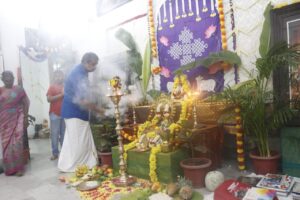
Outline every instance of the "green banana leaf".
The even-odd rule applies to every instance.
[[[263,25],[262,31],[260,37],[260,41],[259,52],[261,56],[262,57],[266,56],[267,53],[270,47],[271,30],[270,19],[270,12],[273,7],[271,4],[272,3],[269,3],[266,8],[264,12],[264,15],[265,19]]]
[[[164,92],[162,92],[158,90],[153,90],[153,89],[147,92],[147,94],[148,94],[155,100],[159,98],[162,94]]]
[[[175,74],[179,74],[183,72],[184,71],[190,70],[196,68],[200,66],[208,67],[213,64],[221,61],[226,62],[233,65],[234,64],[235,64],[239,66],[241,65],[241,60],[237,53],[227,50],[223,50],[219,52],[210,53],[209,56],[199,60],[197,60],[188,64],[182,66],[178,69],[173,72]]]
[[[134,40],[132,35],[129,32],[122,28],[121,28],[117,30],[115,34],[115,37],[118,39],[131,50],[136,50],[137,52],[137,46],[135,40]]]
[[[133,37],[129,32],[122,28],[121,28],[115,33],[115,37],[119,40],[126,46],[130,49],[127,52],[127,60],[129,65],[132,69],[138,76],[139,78],[142,74],[142,63],[143,63],[141,54],[138,52],[137,45]]]
[[[146,95],[147,91],[149,82],[151,75],[151,55],[150,42],[148,42],[145,49],[143,61],[142,70],[142,91],[144,98]]]
[[[140,53],[136,51],[127,51],[127,60],[129,65],[137,75],[139,78],[142,74],[142,63],[143,65],[142,57]]]

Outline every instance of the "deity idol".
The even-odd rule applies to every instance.
[[[171,94],[171,98],[175,100],[183,100],[187,98],[188,97],[188,93],[190,89],[190,86],[186,75],[182,74],[183,75],[178,75],[174,78],[174,82],[173,89]]]

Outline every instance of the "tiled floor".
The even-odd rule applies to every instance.
[[[58,177],[61,175],[57,168],[57,161],[50,161],[49,159],[51,155],[50,150],[50,141],[47,139],[35,139],[30,141],[31,160],[27,167],[24,177],[6,176],[3,174],[0,175],[0,199],[3,200],[80,200],[78,193],[72,189],[67,189],[65,185],[59,182]]]
[[[3,174],[0,175],[0,200],[79,200],[80,198],[78,194],[75,189],[67,189],[65,185],[59,182],[58,177],[61,175],[57,168],[57,161],[50,161],[49,159],[51,155],[50,150],[50,143],[49,139],[31,139],[30,141],[31,161],[28,165],[24,177],[16,177],[14,176],[8,177]],[[235,178],[242,174],[236,170],[236,166],[235,161],[224,163],[221,170],[227,178]],[[213,199],[213,195],[204,189],[199,189],[200,192],[205,195],[205,200]],[[244,172],[242,173],[246,174],[249,172]]]

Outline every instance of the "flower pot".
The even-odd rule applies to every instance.
[[[107,165],[111,167],[112,167],[112,152],[98,152],[98,157],[100,158],[99,160],[102,166],[103,165]]]
[[[204,187],[205,183],[205,177],[209,170],[212,163],[213,162],[209,159],[205,158],[190,158],[181,161],[180,164],[183,169],[185,178],[190,180],[195,188],[199,188]]]
[[[270,157],[263,157],[259,156],[257,152],[252,152],[250,153],[250,157],[252,160],[253,165],[255,173],[264,175],[267,173],[271,173],[275,174],[279,171],[278,170],[280,159],[280,155],[278,152],[272,151]]]

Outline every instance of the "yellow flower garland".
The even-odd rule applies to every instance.
[[[187,94],[189,93],[191,89],[190,90],[190,85],[187,79],[187,76],[184,74],[180,74],[182,75],[178,75],[174,77],[173,91],[177,88],[179,84],[181,84],[184,92]]]
[[[189,116],[189,107],[192,102],[193,101],[189,98],[182,101],[181,104],[182,107],[181,112],[179,119],[177,123],[173,123],[169,126],[170,134],[170,141],[174,141],[174,140],[176,136],[175,134],[181,130],[183,121],[187,120]],[[158,182],[158,179],[156,171],[157,167],[157,156],[156,158],[157,153],[161,152],[161,146],[160,145],[151,147],[149,159],[149,175],[151,182]],[[138,126],[137,138],[140,138],[144,131],[148,128],[157,126],[157,125],[161,119],[161,117],[156,115],[152,120],[148,120],[142,124]],[[175,89],[179,84],[182,84],[183,91],[187,94],[190,92],[190,86],[188,81],[186,75],[179,75],[174,78],[174,84],[173,88]],[[127,151],[133,148],[135,148],[137,143],[138,143],[138,139],[137,139],[132,142],[126,145],[124,145],[124,157],[126,163],[127,161]],[[147,133],[149,137],[154,137],[156,133],[156,131],[152,131],[152,132]]]
[[[152,126],[156,126],[160,119],[160,117],[156,116],[150,121],[147,120],[147,121],[140,125],[139,124],[138,131],[138,138],[141,136],[145,129]]]
[[[127,164],[127,151],[136,147],[137,141],[138,140],[134,140],[134,141],[128,144],[124,145],[124,153],[123,154],[124,160]]]
[[[182,126],[176,123],[172,123],[169,127],[170,133],[170,143],[173,142],[176,136],[175,137],[175,133],[178,133],[182,128]]]
[[[149,30],[151,45],[151,49],[152,57],[156,58],[157,56],[157,50],[156,45],[157,47],[156,40],[155,28],[154,17],[153,8],[153,4],[152,0],[149,0],[149,11],[148,15],[149,25]]]
[[[188,109],[191,102],[191,100],[189,99],[187,99],[181,102],[182,109],[181,107],[181,112],[178,123],[180,123],[180,124],[184,121],[188,120]]]
[[[223,50],[226,50],[227,48],[226,30],[225,25],[225,18],[223,4],[223,0],[218,0],[218,9],[219,13],[220,25],[221,30],[222,46]]]
[[[161,152],[161,146],[159,145],[160,146],[152,147],[151,150],[149,158],[149,169],[150,167],[149,175],[151,182],[158,182],[158,179],[156,171],[157,167],[157,156],[156,158],[157,153]]]

